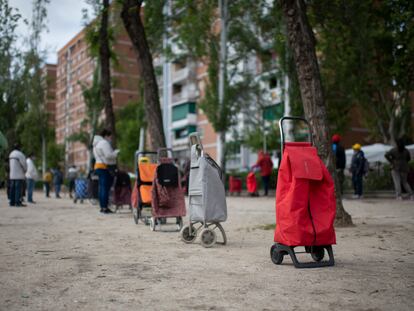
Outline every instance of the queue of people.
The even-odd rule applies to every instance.
[[[36,182],[39,178],[37,169],[34,162],[35,158],[34,154],[24,155],[19,144],[15,144],[13,149],[9,156],[9,175],[8,194],[10,206],[24,206],[24,195],[27,194],[27,203],[36,204],[33,195]],[[93,138],[93,153],[95,161],[94,172],[99,177],[98,196],[101,213],[108,214],[113,212],[108,208],[109,202],[109,195],[116,169],[117,158],[119,151],[112,148],[112,134],[109,130],[105,129]],[[385,157],[391,165],[391,173],[397,201],[402,199],[402,187],[409,195],[414,201],[414,193],[407,180],[409,169],[410,154],[402,140],[397,140],[397,146],[386,153]],[[359,143],[352,145],[353,153],[349,171],[352,177],[353,198],[358,199],[363,198],[364,178],[367,174],[369,169],[369,164]],[[332,150],[336,159],[336,173],[338,177],[340,190],[343,194],[344,187],[346,160],[345,150],[341,143],[341,137],[338,133],[332,136]],[[252,171],[260,170],[264,196],[268,196],[270,180],[273,168],[273,161],[268,153],[260,151],[256,163],[251,167]],[[56,167],[51,170],[47,169],[43,176],[43,184],[45,195],[49,199],[52,185],[56,196],[59,200],[64,177],[60,167]],[[69,195],[72,199],[72,194],[75,189],[75,180],[79,177],[79,172],[75,165],[68,168],[67,177],[69,184]]]
[[[17,207],[27,206],[24,203],[26,197],[27,203],[36,204],[34,200],[34,191],[36,182],[39,180],[39,174],[35,164],[35,157],[33,153],[31,153],[26,157],[22,151],[20,144],[15,144],[9,156],[9,168],[7,192],[10,206]],[[43,176],[43,186],[46,198],[50,197],[50,191],[52,182],[55,192],[55,197],[60,198],[61,187],[63,183],[63,174],[60,168],[57,167],[51,170],[47,169]]]

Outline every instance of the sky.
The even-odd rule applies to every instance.
[[[43,33],[41,39],[41,49],[47,49],[46,63],[57,63],[57,51],[61,48],[83,28],[82,9],[88,7],[84,0],[51,0],[47,7],[48,10],[47,23],[48,30]],[[9,5],[18,9],[23,18],[30,20],[32,12],[32,0],[9,0]],[[19,35],[28,36],[28,28],[21,19],[17,31]]]

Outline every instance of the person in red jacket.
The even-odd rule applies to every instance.
[[[269,184],[270,180],[270,176],[272,172],[273,167],[273,163],[268,153],[264,153],[263,151],[259,151],[258,159],[256,163],[253,167],[253,168],[258,167],[260,168],[260,171],[262,179],[264,190],[264,195],[267,196],[268,194]]]

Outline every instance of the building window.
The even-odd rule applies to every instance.
[[[190,102],[182,104],[172,107],[172,120],[173,122],[187,118],[187,115],[190,113],[194,114],[195,112],[196,114],[196,104],[193,102]]]
[[[181,93],[182,91],[182,85],[180,84],[174,84],[173,87],[173,95],[176,95]]]
[[[269,88],[272,89],[276,88],[277,86],[277,78],[275,77],[271,77],[269,80]]]

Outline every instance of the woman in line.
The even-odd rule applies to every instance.
[[[100,212],[106,214],[113,213],[108,207],[109,201],[109,195],[110,191],[113,181],[113,175],[111,171],[116,165],[116,161],[119,150],[113,150],[111,143],[112,134],[109,130],[105,129],[100,132],[100,135],[95,135],[93,142],[93,152],[95,159],[95,164],[94,169],[99,178],[98,197],[99,195]]]

